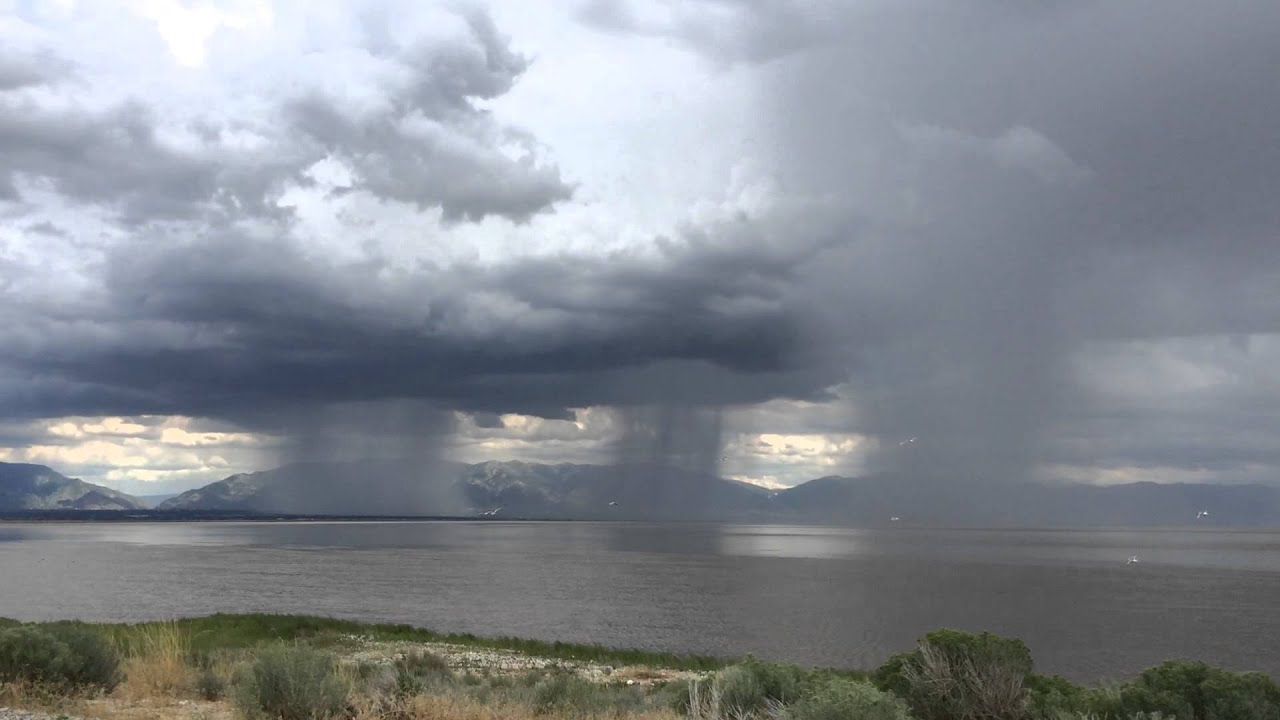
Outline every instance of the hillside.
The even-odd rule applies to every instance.
[[[650,465],[605,466],[565,464],[551,465],[517,462],[487,462],[470,465],[442,463],[428,470],[402,461],[294,464],[268,471],[235,475],[160,503],[160,510],[218,510],[308,514],[315,513],[457,515],[588,519],[748,519],[761,517],[768,510],[768,493],[755,486],[691,472]]]
[[[328,515],[430,516],[604,520],[653,520],[767,522],[853,526],[1057,527],[1143,526],[1280,527],[1280,487],[1140,483],[1103,487],[1079,485],[1003,485],[938,476],[922,478],[888,474],[863,477],[827,476],[778,492],[714,476],[654,465],[552,465],[520,462],[440,463],[428,468],[414,462],[387,460],[337,463],[298,463],[267,471],[238,474],[162,501],[156,509],[163,512]],[[0,463],[0,511],[49,510],[133,510],[150,506],[141,499],[58,474],[45,466]]]
[[[894,516],[903,524],[998,527],[1202,526],[1207,527],[1243,526],[1268,527],[1280,526],[1280,488],[1256,485],[1167,484],[1145,482],[1110,486],[1017,484],[962,482],[946,477],[919,478],[891,475],[880,475],[860,478],[833,476],[816,479],[783,492],[776,498],[779,517],[799,522],[863,525],[889,524]],[[1210,512],[1207,516],[1196,518],[1202,510]]]
[[[43,465],[8,463],[0,463],[0,511],[43,510],[129,510],[145,508],[146,504],[136,498],[102,486],[67,477]]]

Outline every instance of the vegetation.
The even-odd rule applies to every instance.
[[[236,682],[235,704],[245,718],[267,718],[282,720],[326,720],[346,714],[350,689],[349,681],[339,674],[337,661],[334,656],[303,645],[266,648],[258,654]]]
[[[109,701],[159,708],[157,717],[182,717],[181,708],[201,703],[247,720],[341,719],[346,720],[521,720],[607,717],[624,720],[1140,720],[1280,720],[1280,687],[1265,674],[1232,672],[1189,661],[1169,661],[1123,683],[1094,688],[1035,673],[1030,651],[1021,641],[990,634],[941,630],[925,635],[914,650],[897,655],[871,673],[810,669],[747,658],[736,662],[575,645],[443,635],[401,625],[373,625],[295,616],[222,616],[136,625],[24,624],[0,620],[0,704],[65,708],[68,697],[87,703]],[[467,665],[473,657],[524,658],[524,664]]]
[[[64,624],[55,627],[15,626],[0,630],[0,682],[11,683],[17,682],[44,685],[70,691],[94,687],[111,691],[120,681],[120,660],[118,654],[102,634],[78,625]]]

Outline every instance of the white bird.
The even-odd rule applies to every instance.
[[[1206,510],[1202,510],[1197,513],[1196,518],[1199,519],[1204,517],[1208,517],[1210,513]]]
[[[617,506],[617,502],[615,501],[610,501],[608,504],[610,507]]]
[[[891,522],[897,522],[901,519],[898,516],[894,516],[890,518]]]
[[[1139,562],[1139,560],[1138,556],[1134,555],[1132,556],[1131,556],[1127,562],[1127,564],[1133,564]]]
[[[898,445],[900,447],[910,444],[914,444],[918,441],[918,437],[912,437],[908,439],[900,442]]]

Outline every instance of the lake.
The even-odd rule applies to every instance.
[[[0,615],[25,620],[72,619],[132,621],[225,612],[305,613],[372,621],[402,622],[442,630],[722,655],[748,654],[805,664],[871,668],[933,628],[988,630],[1022,638],[1030,645],[1039,669],[1084,681],[1125,676],[1172,657],[1191,657],[1234,669],[1257,669],[1280,677],[1280,531],[995,531],[923,529],[857,530],[808,527],[602,523],[445,522],[155,523],[0,523]]]

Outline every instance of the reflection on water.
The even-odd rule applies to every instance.
[[[762,557],[829,559],[850,557],[856,554],[871,552],[865,543],[859,542],[869,531],[764,526],[729,527],[719,534],[719,549],[722,554]]]
[[[1025,638],[1042,669],[1086,680],[1134,672],[1169,657],[1195,657],[1231,667],[1280,673],[1280,655],[1272,652],[1271,639],[1280,636],[1280,617],[1271,607],[1280,596],[1280,534],[1271,532],[858,530],[770,526],[658,525],[635,523],[377,522],[0,524],[0,615],[25,619],[137,620],[219,612],[294,612],[411,623],[447,630],[730,655],[749,654],[810,664],[868,667],[909,646],[922,633],[940,627],[994,631]],[[1137,566],[1124,564],[1135,553],[1143,559]]]

